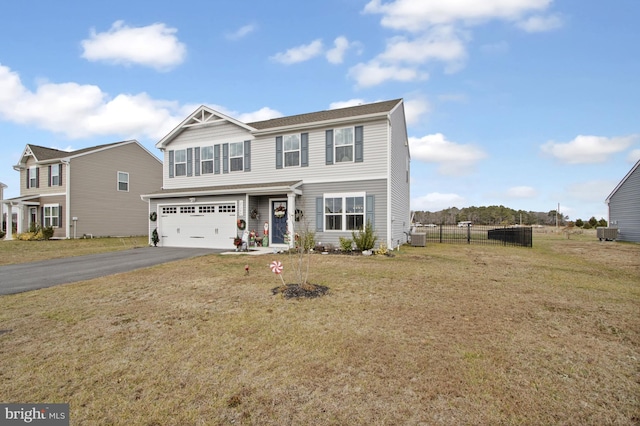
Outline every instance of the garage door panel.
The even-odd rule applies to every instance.
[[[236,235],[236,223],[235,204],[229,203],[177,206],[160,206],[160,224],[161,246],[184,247],[227,248],[233,248],[233,239]]]

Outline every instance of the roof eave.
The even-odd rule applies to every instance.
[[[372,121],[387,118],[389,118],[389,112],[380,112],[364,115],[359,115],[326,120],[310,122],[299,123],[291,125],[281,126],[255,130],[253,133],[256,136],[261,136],[270,134],[287,132],[291,131],[326,127],[331,125],[348,123],[349,122],[355,122]]]

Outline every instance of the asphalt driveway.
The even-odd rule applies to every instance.
[[[35,262],[12,265],[0,266],[0,295],[13,294],[52,286],[60,284],[82,281],[133,270],[182,259],[223,252],[223,250],[188,248],[150,247],[135,249]]]

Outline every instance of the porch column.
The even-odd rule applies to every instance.
[[[295,248],[295,222],[294,218],[296,206],[295,203],[295,194],[289,193],[287,196],[287,227],[290,236],[289,241],[289,248]]]
[[[6,203],[7,209],[6,230],[5,240],[12,240],[12,227],[13,229],[12,222],[12,208],[11,203]]]

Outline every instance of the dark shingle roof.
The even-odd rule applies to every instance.
[[[107,147],[124,143],[125,142],[116,142],[114,143],[105,144],[77,150],[73,151],[64,151],[56,149],[44,147],[36,145],[28,144],[32,152],[38,161],[44,161],[68,157],[100,149]]]
[[[389,113],[402,99],[392,100],[355,106],[351,107],[329,110],[277,118],[269,120],[247,123],[250,126],[258,130],[262,130],[287,126],[299,125],[322,121],[353,117],[381,113]]]

